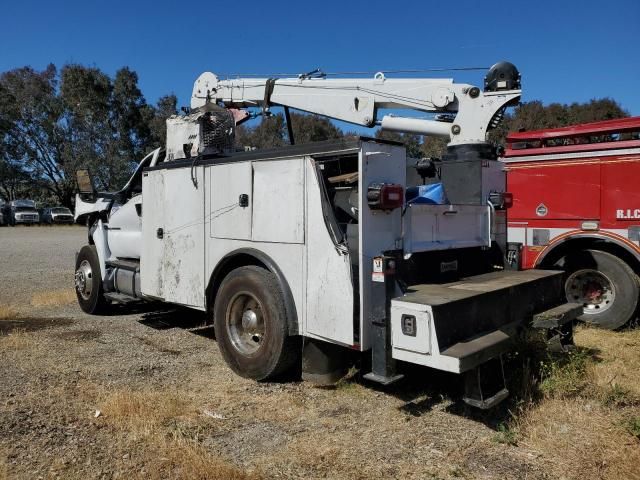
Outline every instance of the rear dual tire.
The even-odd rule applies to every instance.
[[[255,266],[244,266],[231,271],[223,281],[216,296],[214,310],[214,328],[217,342],[224,360],[234,372],[241,376],[259,381],[274,380],[282,377],[292,369],[300,359],[300,351],[298,337],[289,336],[287,317],[283,293],[274,274],[263,268]]]

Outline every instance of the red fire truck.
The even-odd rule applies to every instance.
[[[582,320],[610,329],[619,328],[635,318],[640,288],[640,117],[633,117],[578,125],[561,128],[512,133],[508,136],[504,159],[507,172],[508,191],[513,194],[513,205],[508,214],[508,230],[511,260],[520,263],[522,268],[563,268],[566,272],[565,289],[568,301],[584,304]]]

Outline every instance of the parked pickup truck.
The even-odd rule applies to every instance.
[[[41,210],[40,219],[41,223],[50,224],[48,225],[57,224],[74,224],[74,217],[72,212],[68,208],[64,207],[48,207]]]
[[[38,224],[40,220],[39,214],[35,207],[35,202],[32,200],[13,200],[5,208],[4,214],[5,218],[9,225],[14,226],[18,224],[26,224],[24,225]]]

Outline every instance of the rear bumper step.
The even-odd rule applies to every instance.
[[[392,358],[455,373],[461,373],[471,370],[508,351],[513,347],[514,339],[528,327],[550,330],[549,338],[563,329],[565,342],[571,337],[566,334],[572,327],[572,320],[582,313],[578,305],[566,303],[563,293],[561,272],[541,270],[503,271],[479,275],[448,284],[428,284],[411,287],[407,294],[391,299]]]
[[[501,329],[490,332],[465,341],[459,342],[440,352],[441,355],[453,358],[457,360],[460,366],[460,371],[466,371],[475,367],[510,350],[513,344],[513,339],[518,329],[519,324],[510,324]]]

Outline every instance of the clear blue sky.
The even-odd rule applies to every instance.
[[[538,99],[544,102],[583,102],[593,98],[612,97],[633,115],[640,115],[640,1],[635,0],[531,1],[360,1],[218,1],[202,2],[137,1],[60,1],[4,0],[1,10],[0,47],[0,72],[27,64],[42,70],[50,61],[59,66],[70,62],[96,66],[111,74],[123,65],[138,71],[141,89],[150,103],[165,93],[177,93],[181,105],[188,105],[193,81],[202,72],[305,72],[321,66],[325,71],[368,70],[435,67],[488,66],[502,59],[515,63],[523,74],[524,101]],[[481,85],[483,73],[460,74],[449,74],[457,80]]]

